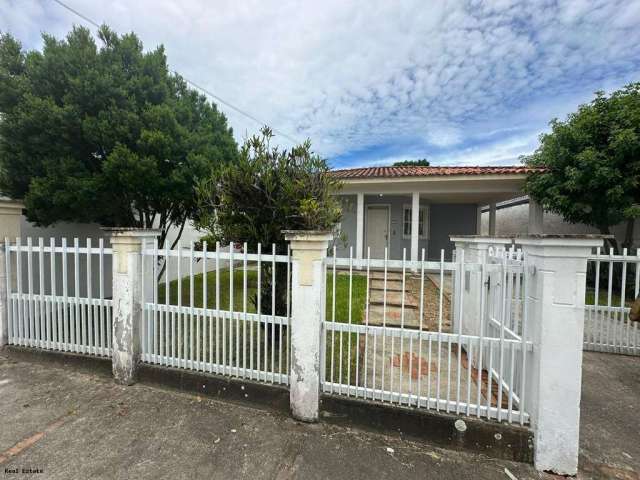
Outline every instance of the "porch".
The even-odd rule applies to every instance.
[[[439,260],[443,250],[446,261],[452,257],[453,245],[450,241],[450,236],[480,234],[482,208],[488,204],[490,208],[489,235],[496,235],[496,203],[523,195],[523,186],[528,170],[524,167],[381,167],[338,170],[332,173],[344,183],[340,198],[344,215],[340,227],[341,237],[335,244],[337,256],[348,257],[351,251],[356,259],[366,258],[369,251],[371,258],[384,258],[386,248],[388,259],[401,260],[405,251],[406,260],[417,261],[422,259],[422,251],[426,260]],[[531,201],[529,215],[529,233],[542,233],[543,211],[537,203]]]

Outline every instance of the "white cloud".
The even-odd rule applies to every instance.
[[[437,152],[447,147],[459,161],[490,161],[487,153],[468,151],[467,140],[514,128],[526,130],[531,138],[553,117],[576,108],[568,100],[586,101],[596,88],[615,88],[636,77],[640,69],[640,10],[635,0],[555,1],[551,0],[483,2],[479,1],[389,2],[383,0],[362,2],[331,0],[322,2],[270,1],[231,1],[115,0],[108,2],[66,0],[70,5],[99,22],[104,21],[120,32],[136,31],[149,49],[163,42],[171,66],[189,78],[297,139],[311,138],[317,151],[329,157],[381,145],[419,143],[420,157],[431,146]],[[0,11],[0,30],[12,32],[30,48],[39,47],[41,30],[61,36],[81,20],[52,2],[37,0],[9,0]],[[259,126],[223,106],[239,139],[256,131]],[[499,162],[522,149],[502,138],[502,147],[491,147]]]

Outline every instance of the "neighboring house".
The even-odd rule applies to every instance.
[[[522,166],[493,167],[429,167],[407,166],[402,167],[377,167],[336,170],[332,173],[344,182],[340,197],[343,208],[343,217],[340,228],[345,240],[336,242],[339,256],[348,255],[351,247],[355,258],[366,258],[369,247],[373,258],[383,258],[386,247],[389,259],[402,259],[404,248],[407,260],[420,260],[424,248],[426,259],[439,259],[442,248],[450,259],[453,246],[449,239],[451,235],[480,234],[482,206],[493,204],[493,223],[489,233],[495,233],[495,203],[523,196],[522,189],[526,176],[532,169]],[[542,212],[536,204],[532,204],[531,232],[541,233]]]
[[[518,198],[501,202],[496,205],[496,233],[503,235],[527,233],[527,229],[529,218],[529,199],[526,195]],[[600,233],[596,228],[583,224],[574,224],[564,221],[560,215],[545,211],[542,228],[544,233],[555,234],[585,234]],[[487,204],[482,211],[482,224],[481,233],[486,235],[489,231],[489,224],[490,208]],[[611,228],[612,232],[620,244],[624,239],[627,225],[623,223]],[[640,220],[635,222],[633,247],[640,247]]]

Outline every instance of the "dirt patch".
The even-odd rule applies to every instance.
[[[434,331],[438,331],[439,321],[440,295],[440,288],[430,279],[425,274],[424,283],[423,310],[423,315],[422,330]],[[451,302],[446,292],[443,292],[442,299],[442,332],[451,332]],[[406,283],[407,289],[412,296],[416,298],[419,306],[421,280],[419,276],[408,276]]]

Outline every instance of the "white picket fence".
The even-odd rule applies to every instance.
[[[288,384],[290,345],[289,333],[290,300],[290,255],[277,255],[273,245],[270,253],[262,253],[262,246],[258,244],[257,253],[248,254],[246,243],[239,254],[233,246],[224,250],[216,243],[214,251],[208,250],[205,242],[202,250],[195,250],[192,242],[188,248],[159,249],[156,241],[152,244],[143,244],[143,297],[142,360],[148,363],[231,376],[276,384]],[[276,295],[280,293],[285,293],[286,305],[284,312],[276,312]],[[286,280],[283,285],[277,282],[277,267],[286,270]],[[265,291],[271,294],[266,304],[262,301]],[[259,287],[268,281],[267,289]],[[166,279],[177,278],[167,284]]]
[[[111,280],[111,249],[105,248],[102,239],[95,248],[89,238],[81,245],[76,237],[70,247],[64,238],[58,246],[52,237],[46,245],[43,238],[39,238],[35,244],[31,238],[27,238],[25,246],[18,237],[13,245],[5,239],[5,270],[7,281],[8,313],[8,342],[13,345],[32,347],[101,356],[111,356],[112,300],[105,298],[105,288]]]
[[[403,260],[372,259],[368,253],[366,259],[338,258],[334,255],[325,260],[328,273],[326,289],[331,292],[324,325],[324,339],[321,387],[324,393],[460,414],[526,423],[529,415],[521,408],[524,403],[526,354],[532,350],[532,344],[521,334],[524,322],[522,311],[522,264],[519,253],[500,253],[489,263],[466,263],[462,254],[453,262],[446,262],[442,251],[440,261],[424,261],[414,262]],[[464,310],[466,285],[473,272],[482,293],[481,318],[468,318]],[[363,319],[352,314],[356,302],[364,302]],[[349,290],[347,299],[337,299],[340,288]]]
[[[640,289],[640,252],[636,250],[636,255],[632,255],[625,249],[622,255],[614,255],[612,250],[607,254],[598,249],[588,261],[589,267],[584,335],[584,350],[633,355],[640,355],[640,336],[638,322],[634,322],[629,319],[630,305],[638,297]]]

